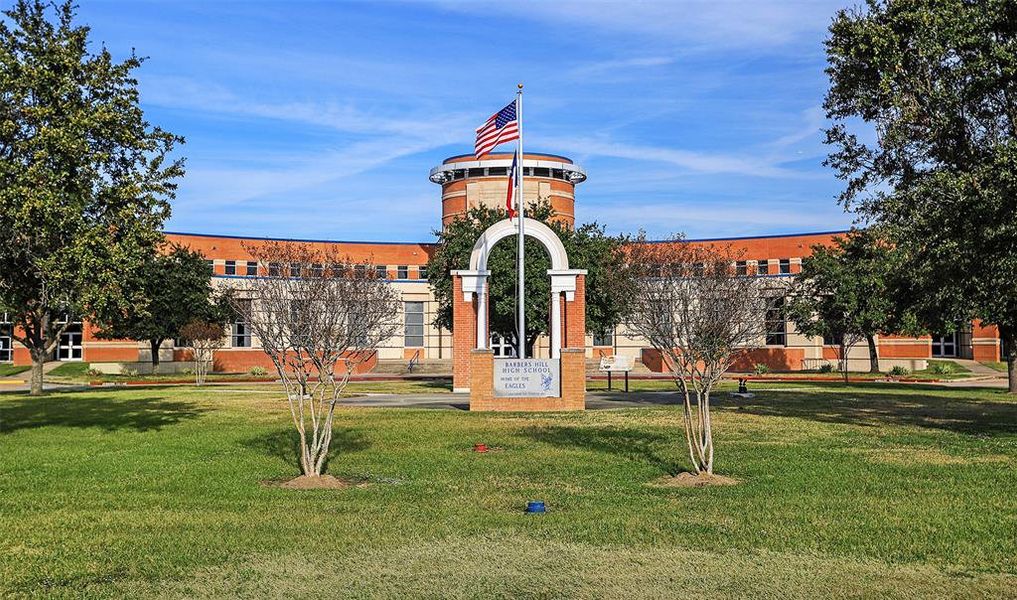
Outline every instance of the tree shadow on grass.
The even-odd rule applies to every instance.
[[[940,395],[944,391],[958,391],[952,388],[928,387],[929,395],[914,386],[903,388],[887,388],[885,384],[872,384],[879,387],[852,386],[819,391],[797,392],[792,390],[784,391],[778,389],[761,391],[753,398],[739,398],[719,393],[712,406],[719,411],[734,411],[763,416],[792,417],[822,422],[874,427],[885,425],[900,425],[942,430],[971,435],[1002,435],[1017,434],[1017,402],[990,401],[967,398],[957,395]],[[907,389],[907,394],[886,393],[887,389]]]
[[[196,418],[209,410],[191,403],[154,396],[141,398],[119,399],[113,395],[81,396],[74,394],[61,394],[42,397],[28,397],[0,403],[0,434],[7,434],[20,430],[51,426],[81,428],[99,428],[106,431],[130,430],[139,431],[152,431],[184,421]]]
[[[674,439],[665,435],[635,428],[558,426],[538,427],[525,427],[520,434],[536,441],[564,448],[578,448],[620,456],[633,460],[648,463],[667,473],[676,473],[678,469],[674,463],[659,456],[656,451],[673,443]]]
[[[299,434],[294,428],[288,428],[275,431],[246,440],[242,443],[246,447],[280,459],[300,469]],[[364,450],[370,447],[370,442],[358,430],[343,428],[333,428],[333,435],[330,446],[329,456],[326,460],[323,471],[327,471],[330,458],[344,453]]]

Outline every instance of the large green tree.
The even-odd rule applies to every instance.
[[[108,50],[89,51],[89,28],[75,24],[75,9],[69,1],[57,6],[39,1],[18,0],[0,23],[0,304],[12,310],[17,340],[28,348],[33,362],[31,393],[42,393],[42,367],[55,348],[70,316],[105,322],[128,312],[145,297],[139,285],[144,265],[162,239],[161,226],[169,214],[175,179],[183,174],[183,163],[167,156],[182,139],[147,123],[140,107],[137,83],[132,74],[143,62],[135,54],[118,63]]]
[[[631,280],[627,277],[628,267],[622,254],[623,238],[606,235],[604,227],[596,223],[584,224],[572,229],[554,219],[555,213],[548,202],[541,200],[530,205],[525,215],[548,225],[560,238],[568,254],[570,267],[589,270],[586,279],[586,325],[588,331],[608,331],[623,319],[631,296]],[[438,248],[428,262],[428,277],[438,303],[436,324],[449,330],[452,326],[452,269],[468,269],[471,251],[478,238],[489,226],[507,217],[506,210],[477,206],[435,233],[438,237]],[[496,244],[489,258],[490,326],[492,332],[513,337],[516,329],[516,284],[517,276],[516,243],[514,238],[508,238]],[[546,271],[551,268],[550,259],[540,242],[528,237],[525,241],[526,319],[526,344],[530,354],[538,336],[548,333],[549,323],[550,282]]]
[[[208,322],[225,322],[228,316],[225,307],[227,303],[215,293],[211,284],[212,269],[201,254],[179,245],[170,245],[164,251],[154,255],[145,263],[141,271],[141,287],[144,299],[132,306],[129,313],[117,315],[114,321],[104,324],[99,335],[105,338],[147,341],[151,349],[151,361],[155,371],[159,366],[159,349],[165,340],[181,337],[181,328],[193,321]]]
[[[1017,59],[1017,4],[1010,0],[869,0],[864,8],[839,11],[834,20],[826,43],[831,84],[824,105],[834,125],[826,134],[834,149],[828,161],[848,184],[840,198],[847,207],[884,226],[904,259],[904,266],[919,291],[925,321],[949,326],[975,318],[998,326],[1006,349],[1011,392],[1017,393]]]
[[[895,251],[875,229],[854,229],[846,235],[837,237],[833,246],[814,245],[811,255],[803,260],[801,272],[793,284],[786,309],[789,317],[802,334],[835,339],[840,347],[842,369],[847,377],[847,354],[857,341],[866,341],[869,350],[870,372],[877,373],[880,369],[876,336],[881,333],[913,332],[916,326],[908,309],[911,299],[899,282]]]

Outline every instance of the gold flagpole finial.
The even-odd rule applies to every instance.
[[[523,83],[518,83],[517,86],[519,90],[522,90],[523,88]]]

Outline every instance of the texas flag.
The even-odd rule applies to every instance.
[[[508,173],[508,184],[506,204],[506,208],[510,219],[514,217],[516,213],[513,201],[514,191],[516,186],[517,170],[517,154],[514,154],[512,163]]]

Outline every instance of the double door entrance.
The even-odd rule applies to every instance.
[[[13,333],[12,326],[5,313],[0,313],[0,363],[7,362],[11,362],[13,359],[12,337]]]
[[[81,361],[83,357],[83,329],[81,323],[71,323],[65,332],[61,335],[54,359],[62,361]],[[13,326],[6,314],[0,312],[0,363],[13,361]]]
[[[63,361],[81,361],[83,356],[83,348],[82,344],[83,338],[83,331],[81,323],[71,323],[65,332],[61,335],[56,354],[56,360]]]
[[[933,334],[932,339],[932,350],[931,352],[933,357],[958,357],[957,333],[951,333],[949,334]]]

